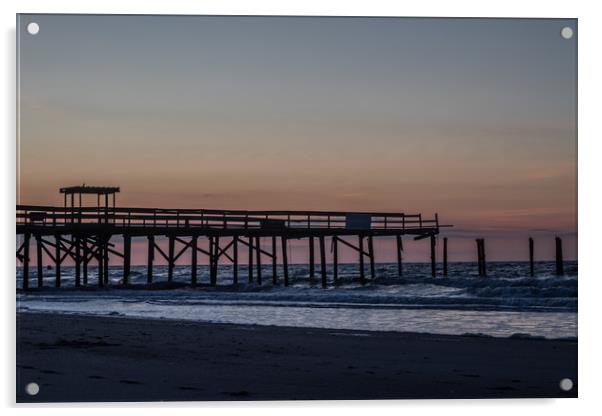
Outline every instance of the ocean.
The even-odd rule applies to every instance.
[[[316,277],[309,278],[309,265],[289,265],[290,287],[282,286],[282,269],[278,266],[280,285],[272,286],[271,265],[262,267],[263,285],[245,283],[249,276],[247,266],[239,266],[239,285],[237,289],[232,288],[232,269],[230,265],[219,265],[218,287],[208,287],[209,267],[198,265],[199,288],[183,287],[173,289],[146,289],[146,266],[133,266],[130,280],[134,287],[125,289],[117,287],[97,288],[97,268],[89,266],[89,288],[76,290],[74,286],[74,268],[62,267],[62,289],[54,289],[54,270],[44,270],[45,291],[17,292],[17,311],[46,311],[73,314],[86,314],[161,319],[193,320],[207,322],[342,329],[504,337],[577,338],[577,262],[565,262],[565,276],[554,275],[554,262],[535,262],[536,277],[528,276],[528,262],[488,262],[486,277],[478,277],[476,263],[450,263],[448,276],[431,277],[430,263],[404,263],[404,276],[398,277],[396,264],[376,263],[376,278],[360,285],[358,264],[339,264],[340,285],[332,286],[332,269],[328,267],[329,288],[321,288],[320,266],[316,264]],[[190,266],[175,266],[174,282],[190,282]],[[154,266],[153,282],[167,281],[167,266]],[[109,268],[109,279],[116,286],[122,278],[122,267]],[[30,286],[36,285],[36,271],[34,266],[30,271]],[[17,288],[21,287],[22,268],[17,267]]]

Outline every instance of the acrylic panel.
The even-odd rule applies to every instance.
[[[17,329],[17,402],[203,401],[577,397],[577,174],[576,151],[577,19],[542,19],[97,15],[23,14],[17,16],[17,146],[16,269]]]

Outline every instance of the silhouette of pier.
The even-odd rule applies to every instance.
[[[121,189],[115,187],[74,186],[59,189],[64,195],[64,207],[28,205],[16,205],[16,235],[23,235],[23,242],[17,250],[17,256],[23,264],[23,290],[30,287],[29,274],[32,240],[36,242],[37,286],[43,287],[43,252],[51,259],[55,268],[55,287],[61,287],[61,267],[69,257],[75,264],[75,287],[92,285],[88,265],[98,264],[95,280],[100,288],[108,284],[109,253],[123,259],[123,285],[128,285],[131,269],[131,245],[133,237],[146,237],[148,243],[147,262],[147,283],[153,284],[153,264],[157,253],[164,258],[168,267],[168,282],[172,281],[176,262],[186,251],[191,253],[190,285],[198,285],[198,254],[207,256],[210,270],[210,286],[216,286],[219,259],[226,258],[232,263],[233,284],[239,284],[240,248],[248,250],[248,282],[262,284],[262,255],[269,258],[272,264],[271,283],[289,285],[287,242],[294,239],[308,241],[310,277],[315,277],[315,244],[317,239],[319,249],[321,284],[325,288],[329,283],[326,265],[326,243],[330,239],[332,255],[332,283],[338,283],[339,251],[342,245],[358,254],[360,281],[364,284],[367,279],[364,267],[366,260],[370,262],[370,278],[375,279],[375,259],[374,239],[381,237],[396,237],[398,272],[402,275],[402,236],[410,236],[416,239],[430,238],[432,273],[436,270],[435,242],[441,227],[437,214],[429,219],[417,214],[374,212],[284,211],[217,210],[209,209],[171,209],[116,207],[115,196]],[[82,206],[82,195],[96,195],[96,206]],[[156,238],[167,238],[168,250],[163,250],[156,242]],[[199,241],[202,237],[208,240],[208,249],[200,248]],[[280,258],[283,276],[278,276],[277,263]],[[118,251],[115,241],[123,241],[123,249]]]

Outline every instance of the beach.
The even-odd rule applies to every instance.
[[[140,319],[46,313],[18,312],[17,317],[17,402],[172,401],[260,400],[335,400],[350,399],[577,397],[577,341],[528,338],[504,338],[368,331],[206,323],[163,319]],[[571,378],[576,384],[570,392],[564,392],[558,386],[563,378]],[[25,384],[37,382],[41,389],[36,396],[25,395]]]

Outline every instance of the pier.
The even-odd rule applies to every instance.
[[[59,189],[64,196],[64,207],[28,205],[16,205],[16,233],[23,236],[23,242],[17,250],[16,256],[23,264],[23,290],[30,289],[29,264],[32,256],[31,243],[35,240],[37,271],[37,287],[43,287],[43,252],[53,261],[55,269],[55,287],[61,287],[61,266],[69,257],[75,264],[75,287],[93,285],[88,268],[90,264],[98,264],[95,282],[100,288],[108,284],[109,253],[123,259],[123,285],[128,286],[131,266],[131,243],[133,237],[145,237],[148,243],[147,262],[147,283],[153,284],[153,266],[156,255],[163,257],[168,265],[168,282],[172,282],[175,263],[186,251],[191,253],[190,285],[199,285],[197,271],[199,254],[207,257],[210,269],[210,286],[217,286],[218,264],[223,257],[232,263],[233,283],[238,284],[240,277],[238,271],[241,249],[248,251],[248,282],[263,285],[261,261],[263,256],[270,258],[272,265],[271,283],[289,285],[287,242],[293,240],[307,240],[310,262],[310,278],[315,276],[315,244],[319,246],[320,276],[322,287],[338,283],[338,250],[343,247],[357,252],[361,282],[366,284],[365,262],[369,261],[369,279],[375,279],[375,257],[374,240],[383,236],[396,239],[398,272],[402,276],[402,236],[409,236],[415,239],[430,239],[432,274],[436,272],[435,240],[441,229],[450,225],[440,225],[437,213],[433,218],[423,218],[422,214],[371,212],[217,210],[209,209],[172,209],[116,207],[116,195],[121,189],[114,187],[74,186]],[[333,256],[332,277],[327,272],[325,256],[328,239]],[[86,195],[96,196],[96,206],[82,206],[82,198]],[[157,237],[168,239],[168,249],[164,250],[156,242]],[[199,247],[199,239],[208,239],[208,250]],[[282,277],[277,274],[277,261],[282,263]],[[124,248],[119,251],[114,243],[121,239]],[[276,249],[279,241],[281,253]]]

